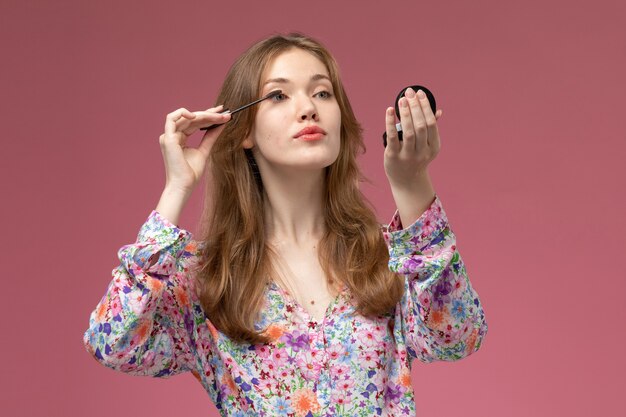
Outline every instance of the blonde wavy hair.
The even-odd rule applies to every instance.
[[[217,139],[211,151],[205,204],[200,227],[201,246],[198,267],[194,274],[196,291],[206,316],[218,330],[236,342],[268,343],[269,339],[263,329],[257,330],[254,325],[258,318],[269,278],[276,275],[277,254],[268,244],[264,225],[263,182],[251,152],[243,147],[243,142],[250,132],[256,116],[256,106],[233,116]],[[403,282],[388,269],[389,254],[373,209],[358,187],[363,178],[357,165],[356,158],[359,152],[365,152],[361,127],[356,119],[340,79],[338,65],[328,50],[317,41],[298,32],[285,35],[275,35],[253,45],[237,59],[228,72],[216,102],[230,109],[257,99],[261,93],[262,74],[271,60],[291,48],[299,48],[313,54],[326,65],[341,112],[340,149],[337,160],[326,168],[325,182],[324,211],[326,231],[319,244],[318,254],[320,265],[328,278],[333,277],[346,286],[353,297],[356,310],[364,316],[380,316],[390,312],[403,295]]]

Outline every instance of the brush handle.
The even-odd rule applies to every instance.
[[[229,113],[232,115],[249,107],[269,98],[271,98],[277,95],[282,94],[282,90],[276,90],[259,99],[247,104],[240,107]],[[222,124],[215,124],[208,127],[201,128],[200,130],[208,131],[213,129]],[[221,114],[227,113],[229,112],[228,108],[220,113]]]

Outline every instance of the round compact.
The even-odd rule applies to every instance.
[[[433,114],[437,113],[436,112],[436,102],[434,96],[431,91],[427,88],[423,86],[419,85],[412,85],[404,88],[399,92],[396,98],[395,103],[395,112],[398,119],[400,119],[399,101],[404,95],[405,91],[409,88],[416,92],[421,89],[426,95],[429,101]],[[401,123],[397,123],[396,128],[398,132],[398,139],[402,142],[402,130]],[[383,138],[383,143],[386,148],[387,145],[387,135],[384,131]]]

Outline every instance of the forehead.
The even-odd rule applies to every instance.
[[[261,83],[265,83],[266,80],[274,78],[285,78],[296,81],[301,80],[309,80],[312,74],[323,74],[329,76],[326,66],[318,57],[309,52],[299,48],[293,48],[279,54],[270,61],[263,73]]]

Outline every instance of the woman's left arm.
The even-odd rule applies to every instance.
[[[388,228],[383,231],[390,252],[389,269],[405,276],[405,292],[396,314],[397,322],[411,356],[425,362],[458,360],[478,350],[488,330],[483,309],[477,294],[471,285],[456,245],[456,238],[449,226],[447,218],[429,177],[427,167],[440,151],[440,141],[437,120],[443,112],[439,110],[434,115],[427,98],[421,91],[407,90],[399,102],[400,120],[403,132],[403,141],[399,142],[395,124],[394,108],[388,108],[386,114],[387,145],[384,158],[384,166],[398,210]],[[403,230],[402,224],[409,226]]]

